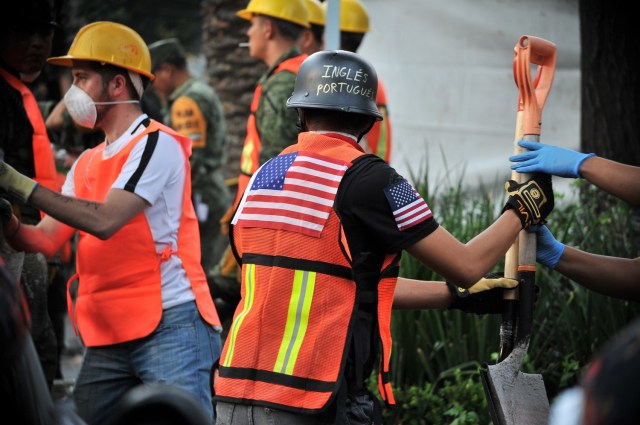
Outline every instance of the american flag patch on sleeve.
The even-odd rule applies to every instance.
[[[231,223],[240,227],[255,227],[288,230],[316,237],[320,236],[331,211],[339,185],[349,165],[347,162],[307,152],[296,152],[288,154],[280,155],[266,162],[254,175]]]
[[[402,179],[388,187],[384,190],[386,197],[393,212],[395,221],[399,230],[404,230],[416,225],[432,217],[432,212],[424,200],[406,179]]]

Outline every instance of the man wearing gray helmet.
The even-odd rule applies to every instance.
[[[444,282],[428,282],[398,278],[400,258],[404,249],[445,278],[473,292],[516,284],[504,279],[482,280],[479,287],[474,284],[502,258],[520,230],[544,219],[554,206],[549,176],[539,176],[521,185],[512,185],[504,212],[490,227],[465,245],[439,226],[426,202],[411,185],[381,158],[365,153],[359,141],[381,117],[375,102],[378,84],[375,68],[357,53],[339,50],[317,52],[302,62],[288,107],[297,109],[301,130],[297,141],[260,167],[253,175],[231,221],[230,237],[233,251],[242,269],[242,295],[221,356],[215,384],[217,424],[242,425],[252,423],[297,424],[381,424],[381,412],[365,382],[375,368],[378,372],[378,388],[385,403],[395,404],[389,379],[391,309],[448,308],[455,298]],[[535,188],[536,196],[527,196]]]

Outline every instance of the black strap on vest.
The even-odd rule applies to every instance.
[[[277,267],[296,270],[300,269],[311,272],[315,272],[346,279],[353,280],[353,274],[351,268],[319,261],[313,261],[294,258],[281,256],[273,256],[261,254],[249,253],[244,253],[243,258],[243,263],[265,266]]]
[[[138,167],[124,186],[124,190],[135,193],[135,188],[148,164],[155,149],[157,145],[159,136],[159,131],[155,131],[147,134],[147,142]]]

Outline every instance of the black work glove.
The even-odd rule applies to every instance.
[[[509,197],[502,211],[503,213],[509,209],[513,209],[517,214],[522,224],[523,229],[534,224],[544,224],[546,218],[553,209],[554,205],[554,196],[551,181],[551,175],[542,173],[539,173],[525,183],[520,184],[512,180],[508,180],[505,185],[505,189],[508,193]]]
[[[456,309],[467,313],[484,314],[498,314],[502,313],[503,295],[503,288],[512,289],[518,286],[518,281],[510,278],[504,278],[500,273],[489,273],[468,289],[459,287],[449,282],[445,282],[452,295],[453,300],[448,309]]]

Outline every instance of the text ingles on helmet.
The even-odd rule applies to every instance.
[[[356,70],[346,66],[337,66],[330,64],[326,64],[324,72],[321,78],[331,80],[333,80],[317,85],[316,95],[336,93],[343,93],[359,95],[369,99],[373,98],[374,92],[373,88],[360,85],[367,82],[368,74],[361,69]]]

